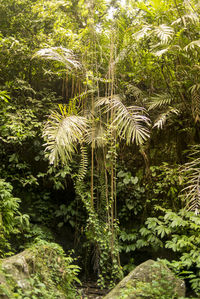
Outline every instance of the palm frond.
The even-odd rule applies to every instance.
[[[116,95],[112,98],[109,97],[100,99],[97,102],[97,106],[105,105],[106,107],[105,112],[109,112],[109,111],[113,110],[114,112],[113,120],[111,125],[115,128],[120,138],[125,139],[127,144],[131,143],[136,142],[137,145],[143,143],[149,136],[149,131],[148,127],[150,124],[150,119],[146,115],[146,111],[144,108],[135,106],[126,107],[122,102],[119,96]]]
[[[162,24],[158,26],[153,30],[153,32],[160,40],[162,44],[167,44],[170,39],[172,39],[172,38],[174,34],[174,30],[173,28],[168,26],[164,24]]]
[[[76,68],[80,68],[81,64],[80,64],[71,50],[61,47],[53,47],[51,48],[45,48],[38,51],[34,54],[33,58],[35,58],[37,57],[55,61],[59,62],[65,65],[65,67],[71,70],[73,67]]]
[[[156,94],[150,98],[150,101],[148,105],[149,106],[148,110],[150,110],[161,107],[168,105],[170,105],[172,102],[172,98],[170,94],[166,93],[162,93],[160,94]]]
[[[191,11],[191,13],[183,15],[183,16],[180,17],[182,18],[179,18],[172,23],[172,25],[173,25],[181,24],[183,21],[185,28],[187,24],[187,23],[191,23],[194,24],[199,23],[199,18],[197,14],[196,13],[192,13]]]
[[[45,151],[49,154],[48,157],[51,164],[57,165],[60,161],[64,164],[68,162],[68,161],[72,159],[72,155],[76,150],[77,143],[84,139],[83,138],[87,130],[88,126],[86,118],[76,115],[69,115],[61,114],[57,112],[53,112],[46,123],[44,129],[43,136],[46,142],[45,147],[46,147]]]
[[[196,40],[191,42],[186,46],[185,46],[183,50],[187,52],[189,50],[193,50],[197,47],[200,47],[200,40]]]
[[[153,126],[153,128],[155,128],[162,129],[167,120],[171,117],[172,114],[177,114],[175,115],[179,114],[179,111],[178,110],[171,107],[168,110],[160,115],[159,116],[156,120]]]
[[[137,40],[138,40],[142,38],[143,38],[149,34],[150,33],[148,32],[152,30],[152,26],[146,25],[144,25],[141,30],[140,30],[133,35],[133,37]]]
[[[159,57],[168,52],[169,51],[169,47],[165,48],[151,53],[153,54],[158,57]]]
[[[85,137],[86,143],[91,144],[92,144],[92,140],[94,145],[96,148],[101,147],[105,146],[107,141],[106,136],[106,129],[104,124],[99,119],[95,119],[95,126],[92,127],[91,125],[90,129],[87,132]]]

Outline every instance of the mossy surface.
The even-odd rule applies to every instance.
[[[112,299],[131,298],[168,299],[174,298],[185,297],[185,285],[183,281],[175,277],[175,275],[164,265],[160,262],[158,262],[151,260],[149,260],[138,266],[125,277],[104,299]]]
[[[79,297],[73,286],[73,281],[77,280],[76,275],[78,272],[78,267],[74,265],[71,265],[72,259],[71,257],[66,257],[61,247],[56,244],[42,241],[28,249],[14,256],[1,260],[0,267],[0,298],[3,299],[22,298],[26,299],[47,298],[49,299],[64,298],[70,299]]]

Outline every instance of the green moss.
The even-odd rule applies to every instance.
[[[79,297],[74,286],[74,281],[78,281],[77,277],[76,277],[79,271],[79,267],[71,264],[74,260],[70,257],[66,257],[62,248],[56,244],[41,241],[30,248],[15,256],[2,260],[1,264],[0,279],[0,298],[16,298],[33,299],[37,298],[56,299],[70,299]]]

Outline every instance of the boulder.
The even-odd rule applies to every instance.
[[[49,299],[58,298],[62,299],[67,298],[74,298],[75,290],[72,285],[72,281],[75,275],[70,272],[74,265],[70,265],[72,258],[66,258],[62,249],[59,245],[42,241],[16,255],[0,260],[0,299],[27,298],[47,298]],[[77,274],[78,272],[78,266],[77,268]]]
[[[150,299],[163,298],[162,296],[166,296],[164,298],[170,298],[185,297],[185,284],[183,280],[177,278],[169,268],[159,261],[148,260],[138,266],[132,271],[109,293],[103,299],[109,299],[132,298],[146,298]]]

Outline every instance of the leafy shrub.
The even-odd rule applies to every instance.
[[[8,298],[33,299],[39,298],[50,299],[71,299],[79,298],[74,285],[75,282],[80,283],[79,279],[77,277],[80,268],[76,265],[72,264],[74,261],[71,256],[66,256],[63,250],[59,245],[40,240],[39,242],[20,254],[23,258],[24,267],[27,268],[27,277],[22,276],[19,284],[18,284],[20,272],[16,274],[17,269],[16,268],[15,259],[11,266],[12,272],[10,269],[9,276],[6,271],[6,268],[2,267],[1,276],[5,277],[2,281],[4,282],[0,284],[0,296],[7,294]]]
[[[198,296],[200,293],[200,224],[200,216],[193,213],[185,210],[180,210],[178,213],[163,209],[164,215],[157,218],[155,217],[148,218],[145,224],[145,226],[140,229],[141,238],[137,240],[138,247],[150,246],[160,248],[165,248],[171,250],[175,253],[176,259],[170,262],[166,261],[167,265],[171,267],[174,271],[182,277],[186,279],[190,282],[192,288]]]
[[[11,184],[6,182],[5,181],[1,179],[0,182],[0,257],[4,257],[6,255],[10,254],[10,244],[9,239],[11,235],[12,234],[16,234],[14,235],[20,234],[23,228],[29,226],[29,219],[28,215],[22,214],[20,213],[19,209],[19,205],[21,201],[19,198],[17,198],[13,197],[12,192],[13,188]]]

